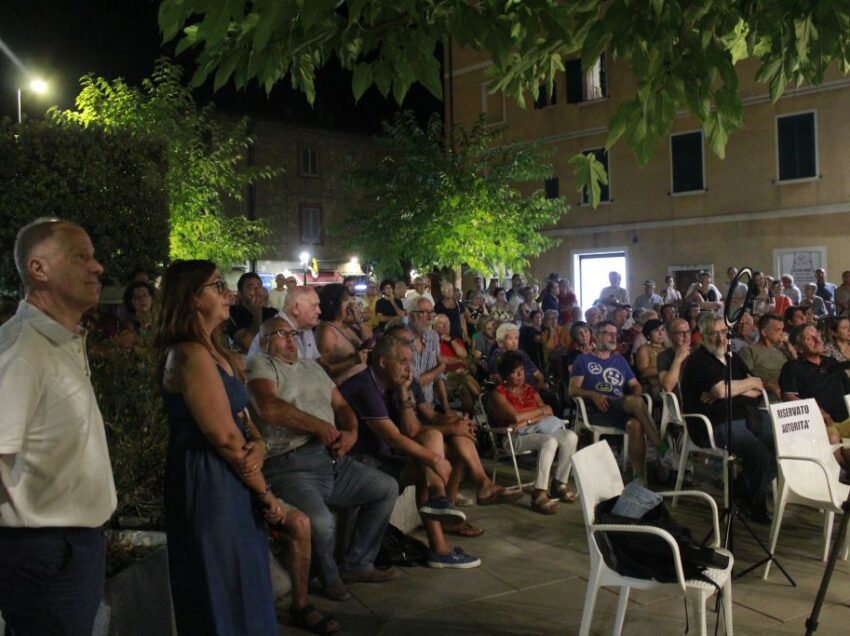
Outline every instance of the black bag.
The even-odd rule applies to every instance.
[[[394,566],[412,567],[418,565],[424,565],[428,554],[428,547],[416,538],[407,535],[391,524],[388,525],[381,547],[373,565],[379,569],[387,569]]]
[[[637,532],[598,532],[594,535],[607,565],[623,576],[655,580],[659,582],[677,582],[673,553],[668,543],[660,537]],[[642,518],[635,519],[614,514],[610,512],[619,497],[600,502],[596,509],[597,523],[604,524],[653,526],[665,530],[671,534],[679,546],[684,578],[712,582],[703,574],[706,568],[727,568],[729,558],[711,548],[696,545],[689,530],[673,519],[663,502],[646,512]]]

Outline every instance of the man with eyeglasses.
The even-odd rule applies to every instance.
[[[418,383],[423,392],[425,400],[432,407],[437,399],[444,409],[448,409],[448,398],[444,381],[445,363],[440,361],[440,349],[439,338],[432,326],[434,315],[434,303],[421,295],[410,312],[410,328],[414,335],[413,348],[413,377]]]
[[[731,358],[731,402],[732,408],[731,441],[727,434],[727,393],[726,389],[727,367],[726,353],[728,346],[726,326],[723,318],[712,311],[700,315],[699,327],[703,343],[689,356],[682,375],[681,385],[684,412],[704,414],[712,422],[715,441],[719,447],[728,449],[743,460],[743,478],[738,484],[736,494],[749,510],[751,520],[760,524],[770,524],[771,518],[766,506],[766,494],[770,482],[776,475],[772,430],[766,412],[760,410],[759,406],[763,384],[762,379],[749,375],[746,367],[737,356]],[[691,417],[687,423],[689,435],[694,443],[703,448],[709,445],[707,432]]]
[[[422,426],[416,413],[417,401],[413,393],[414,381],[412,375],[413,354],[410,342],[391,335],[395,327],[391,324],[373,349],[371,365],[349,379],[340,387],[340,391],[357,414],[359,422],[357,442],[352,452],[354,457],[394,477],[402,489],[415,484],[420,515],[428,538],[429,552],[426,563],[429,567],[463,569],[481,566],[480,559],[448,544],[441,523],[453,526],[466,522],[466,515],[455,508],[446,495],[446,487],[452,471],[441,432],[434,428]]]
[[[657,358],[657,367],[660,384],[664,392],[677,392],[682,370],[686,360],[691,352],[691,331],[687,320],[676,318],[667,324],[667,335],[671,346],[660,353]]]
[[[673,466],[675,462],[674,454],[661,438],[655,425],[648,413],[641,395],[642,391],[641,385],[625,358],[616,352],[618,332],[616,325],[610,321],[601,321],[596,328],[596,352],[580,354],[573,363],[569,387],[569,396],[585,398],[588,417],[593,425],[610,426],[626,430],[629,435],[629,456],[635,479],[645,479],[646,438],[653,444],[660,460],[667,466]]]
[[[288,292],[281,311],[276,313],[276,317],[283,319],[296,331],[296,343],[300,357],[304,359],[317,360],[320,356],[313,330],[318,324],[321,312],[319,298],[315,289],[304,286],[298,286]],[[256,336],[251,344],[247,355],[249,359],[259,352],[259,336]]]
[[[836,359],[824,354],[824,343],[816,328],[810,325],[797,325],[791,331],[788,339],[797,352],[797,359],[788,361],[782,368],[779,378],[779,382],[783,400],[787,401],[801,399],[814,398],[820,408],[830,436],[830,443],[840,443],[842,438],[850,437],[850,418],[844,396],[850,392],[850,380]],[[838,449],[842,452],[836,452],[836,457],[845,469],[850,468],[850,449]]]
[[[349,452],[357,440],[357,417],[333,382],[315,360],[300,358],[296,341],[298,332],[284,319],[277,317],[263,323],[260,333],[260,352],[249,360],[248,387],[251,405],[258,417],[258,425],[268,443],[268,451],[263,469],[264,475],[277,495],[310,517],[312,544],[316,567],[325,595],[334,600],[346,600],[349,596],[344,583],[381,583],[395,578],[395,571],[378,571],[373,566],[398,494],[395,481],[388,476],[351,458]],[[359,508],[350,542],[345,548],[340,569],[335,562],[336,524],[329,507],[337,509]]]

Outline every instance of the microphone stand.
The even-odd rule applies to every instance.
[[[765,555],[762,559],[734,575],[734,579],[739,579],[771,561],[775,564],[792,586],[797,587],[794,580],[748,523],[739,510],[735,498],[735,479],[727,472],[729,500],[720,517],[720,523],[725,522],[723,546],[734,554],[734,523],[736,519],[757,543]],[[745,275],[752,276],[752,270],[745,266],[731,282],[724,309],[724,318],[728,330],[727,341],[731,342],[734,328],[752,300],[750,291],[740,308],[733,308],[734,293],[740,283],[741,277]],[[727,468],[736,461],[732,440],[733,402],[732,393],[732,370],[733,354],[728,343],[724,357],[726,364],[725,386],[726,392],[726,450],[728,457]]]

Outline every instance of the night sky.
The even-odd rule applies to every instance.
[[[157,23],[158,0],[0,0],[0,38],[30,71],[44,77],[52,87],[49,96],[39,96],[23,91],[24,116],[40,117],[50,104],[70,109],[79,90],[79,78],[88,72],[109,78],[121,77],[134,85],[151,72],[158,56],[173,54],[173,43],[162,46]],[[241,93],[228,86],[213,94],[210,82],[195,92],[200,103],[212,99],[222,111],[370,132],[378,130],[380,121],[399,109],[392,100],[384,100],[373,87],[356,105],[351,94],[350,76],[331,63],[319,74],[316,105],[311,108],[302,95],[291,90],[287,78],[278,83],[269,96],[255,86]],[[23,74],[0,50],[0,117],[16,117],[16,89]],[[403,106],[416,112],[423,121],[431,112],[441,112],[441,104],[422,87],[414,86]],[[178,61],[191,70],[192,60],[185,54]]]

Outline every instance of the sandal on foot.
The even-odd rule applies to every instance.
[[[508,502],[516,499],[522,495],[522,490],[515,488],[499,488],[490,495],[486,497],[477,497],[477,504],[482,506],[498,504]]]
[[[531,504],[531,508],[536,511],[548,515],[555,514],[559,507],[559,503],[557,499],[550,498],[545,492],[541,492],[536,496],[532,496]]]
[[[301,608],[297,608],[291,605],[289,612],[291,620],[290,624],[294,627],[304,629],[315,634],[332,634],[340,631],[340,626],[333,616],[323,614],[314,607],[311,603]],[[312,616],[315,620],[309,620]]]
[[[557,495],[557,499],[563,502],[568,504],[573,503],[578,499],[578,495],[566,484],[561,485],[556,487],[555,492]]]
[[[443,526],[443,530],[444,534],[458,536],[468,538],[472,538],[480,536],[486,531],[482,528],[479,528],[465,522],[461,524],[453,526]]]

